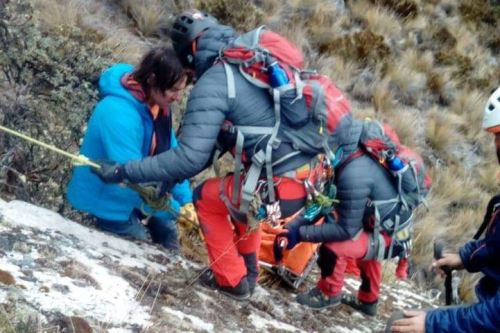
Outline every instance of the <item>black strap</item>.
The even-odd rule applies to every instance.
[[[486,212],[483,221],[481,225],[478,229],[476,233],[473,237],[474,241],[475,240],[479,239],[486,229],[492,217],[494,212],[500,205],[500,194],[493,197],[488,204]]]

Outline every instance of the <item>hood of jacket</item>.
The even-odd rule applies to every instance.
[[[228,26],[222,25],[217,25],[210,28],[199,37],[197,44],[197,50],[195,54],[194,61],[196,76],[199,78],[212,66],[219,55],[219,50],[226,46],[227,46],[230,41],[234,40],[238,35],[234,29]]]
[[[339,156],[339,161],[340,163],[346,160],[352,153],[356,152],[359,146],[360,137],[363,129],[363,121],[361,121],[351,117],[347,125],[339,126],[337,131],[335,135],[338,145],[338,152],[341,148],[341,156]]]
[[[101,98],[104,98],[108,96],[112,96],[120,98],[125,100],[133,104],[133,106],[140,109],[144,109],[144,104],[135,98],[121,83],[121,79],[124,75],[132,72],[134,68],[133,66],[129,64],[120,63],[113,65],[103,72],[99,80],[99,90],[101,94]]]

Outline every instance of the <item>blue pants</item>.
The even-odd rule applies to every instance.
[[[99,229],[124,237],[146,241],[150,240],[165,247],[165,248],[177,250],[179,249],[179,245],[177,237],[177,231],[175,221],[168,219],[164,219],[153,216],[149,219],[148,224],[144,225],[141,221],[144,217],[139,210],[134,210],[127,221],[111,221],[97,218],[96,224]]]

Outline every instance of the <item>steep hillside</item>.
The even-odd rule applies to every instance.
[[[243,32],[263,23],[287,36],[303,49],[310,66],[330,76],[351,99],[356,116],[382,119],[394,126],[404,143],[417,148],[430,168],[434,186],[429,198],[429,210],[418,211],[413,256],[417,273],[413,276],[427,289],[431,277],[426,270],[431,259],[431,242],[437,238],[444,238],[452,249],[470,238],[480,224],[488,197],[497,192],[497,165],[491,138],[480,129],[483,106],[490,91],[500,85],[500,4],[492,0],[284,0],[188,0],[0,0],[0,124],[19,131],[73,153],[77,153],[84,128],[97,97],[97,79],[101,71],[113,62],[123,61],[135,63],[149,46],[168,42],[168,29],[176,13],[191,6],[204,9]],[[65,187],[71,171],[71,164],[66,158],[0,132],[0,197],[8,201],[16,199],[42,206],[79,222],[87,223],[86,217],[72,210],[64,198]],[[332,313],[316,316],[308,312],[297,314],[290,294],[281,290],[259,289],[259,296],[250,306],[272,324],[283,321],[300,330],[319,330],[331,324],[349,327],[345,322],[350,313],[342,308],[340,319]],[[184,309],[190,307],[189,298],[183,298],[179,306],[170,308],[197,317],[181,320],[176,329],[181,330],[184,324],[194,331],[207,329],[196,318],[212,323],[211,329],[218,332],[222,325],[221,304],[230,309],[232,319],[248,332],[262,324],[238,320],[237,310],[248,315],[246,308],[217,297],[205,303],[219,310],[204,315]],[[205,260],[200,239],[193,238],[183,251],[198,263]],[[165,314],[155,307],[151,320],[146,309],[141,310],[148,322],[156,325]],[[462,279],[461,296],[470,301],[473,282]],[[91,310],[88,321],[93,325],[112,325]],[[24,274],[9,260],[10,274],[15,280]],[[116,326],[145,327],[149,324],[124,320]],[[190,278],[178,269],[182,281],[168,280],[169,285],[181,285]],[[196,182],[214,173],[209,170],[192,179]],[[368,324],[379,329],[386,313],[382,317]],[[267,297],[272,299],[278,310],[272,311],[267,307]],[[0,251],[0,260],[5,260],[12,247]],[[172,295],[161,288],[161,295],[172,303]],[[142,287],[126,279],[132,288],[129,295]],[[27,308],[39,308],[41,303],[26,301]],[[37,235],[14,233],[26,241]],[[182,104],[176,111],[176,125],[182,116]],[[150,300],[133,306],[149,307],[154,301]],[[368,331],[362,322],[360,316],[358,331]],[[22,292],[22,287],[12,286],[8,291]],[[149,272],[143,269],[140,273],[144,282]],[[200,268],[179,259],[183,266]],[[55,323],[57,317],[48,316],[47,322]],[[389,289],[385,289],[384,296],[391,300]],[[205,304],[201,295],[195,304]],[[12,230],[2,225],[3,234]],[[85,247],[84,242],[70,252]],[[54,269],[61,271],[65,268],[58,264]],[[198,286],[196,292],[206,295]],[[10,246],[10,240],[0,246]]]
[[[0,331],[9,333],[52,332],[177,332],[381,332],[392,308],[432,306],[433,302],[429,295],[405,282],[395,282],[384,286],[381,296],[383,303],[380,315],[375,319],[370,319],[345,307],[317,311],[302,307],[295,302],[296,291],[277,288],[258,287],[250,302],[239,303],[201,286],[196,280],[202,267],[173,254],[146,244],[137,244],[105,234],[70,221],[51,211],[19,201],[0,202]],[[359,283],[356,279],[347,279],[347,289],[357,290]],[[312,277],[302,289],[313,287]]]

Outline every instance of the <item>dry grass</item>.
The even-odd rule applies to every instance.
[[[113,50],[113,54],[114,58],[117,62],[124,62],[133,64],[137,64],[143,56],[153,45],[147,41],[142,40],[131,43],[124,40],[122,36],[120,31],[115,31],[114,33],[108,36],[102,41],[102,45],[109,48]]]
[[[422,5],[420,1],[410,0],[370,0],[375,4],[382,5],[391,10],[396,14],[401,17],[406,18],[413,18],[418,15],[419,11],[419,7]]]
[[[373,6],[369,1],[366,0],[360,1],[353,2],[350,6],[351,11],[354,18],[363,22],[368,29],[379,35],[383,36],[387,39],[399,39],[402,33],[402,28],[401,23],[396,15],[392,12],[383,7]]]
[[[205,263],[208,256],[205,244],[201,237],[199,229],[187,230],[183,228],[179,228],[179,240],[181,247],[183,256],[193,261],[201,263]]]
[[[63,27],[80,26],[80,18],[85,15],[86,9],[79,0],[54,0],[50,1],[42,0],[33,0],[34,5],[37,10],[35,13],[35,18],[40,21],[43,26],[47,28],[53,28],[60,29]]]
[[[497,163],[496,158],[492,156],[490,159],[487,159],[476,167],[477,173],[477,182],[481,189],[490,194],[493,195],[499,192],[500,188],[500,178],[499,180],[500,172],[499,167]]]
[[[487,194],[483,193],[476,185],[475,179],[471,174],[466,174],[461,166],[451,166],[431,170],[431,177],[433,180],[433,185],[432,198],[433,208],[445,209],[449,213],[458,210],[464,207],[481,206],[483,201],[487,199]]]
[[[393,111],[396,104],[395,100],[394,93],[390,88],[390,82],[387,78],[376,84],[373,89],[373,98],[372,100],[373,106],[376,112],[382,112],[387,113]]]
[[[426,75],[415,70],[403,59],[396,63],[392,63],[388,64],[387,73],[385,77],[383,78],[389,80],[389,86],[393,93],[396,100],[403,104],[412,106],[417,104],[425,92],[427,85],[427,79]]]
[[[478,90],[473,90],[466,94],[460,94],[455,97],[449,109],[452,112],[461,117],[466,125],[463,130],[469,140],[475,139],[482,131],[481,127],[483,115],[483,109],[488,97],[486,94]]]
[[[206,1],[196,0],[196,7],[211,14],[219,19],[220,22],[227,24],[233,27],[237,30],[243,32],[251,30],[264,23],[265,13],[251,2],[244,0],[204,0]]]
[[[313,45],[319,45],[328,44],[331,40],[340,36],[344,33],[344,27],[349,19],[345,16],[340,16],[335,5],[332,1],[318,0],[299,1],[291,0],[285,9],[283,14],[288,18],[285,22],[281,21],[280,24],[284,23],[289,29],[293,30],[298,27],[307,32],[307,36],[303,36]],[[307,21],[303,18],[307,17]]]
[[[341,58],[339,57],[323,56],[318,58],[316,62],[311,66],[317,69],[321,73],[330,77],[341,90],[345,90],[351,82],[353,77],[357,76],[359,72],[359,68],[358,64],[348,59]]]
[[[457,129],[452,122],[451,124],[449,115],[447,115],[445,110],[437,108],[434,108],[427,113],[427,121],[425,133],[426,142],[430,148],[434,150],[436,154],[442,158],[449,156],[449,150],[450,146],[456,139],[453,137],[457,135]]]
[[[168,10],[164,1],[158,0],[122,0],[121,4],[125,11],[134,22],[135,24],[137,33],[144,37],[158,37],[160,25],[165,16],[167,16]]]
[[[382,112],[382,119],[393,127],[403,144],[418,150],[418,148],[421,144],[418,139],[422,137],[421,133],[424,131],[424,124],[419,110],[400,107],[388,112]]]

